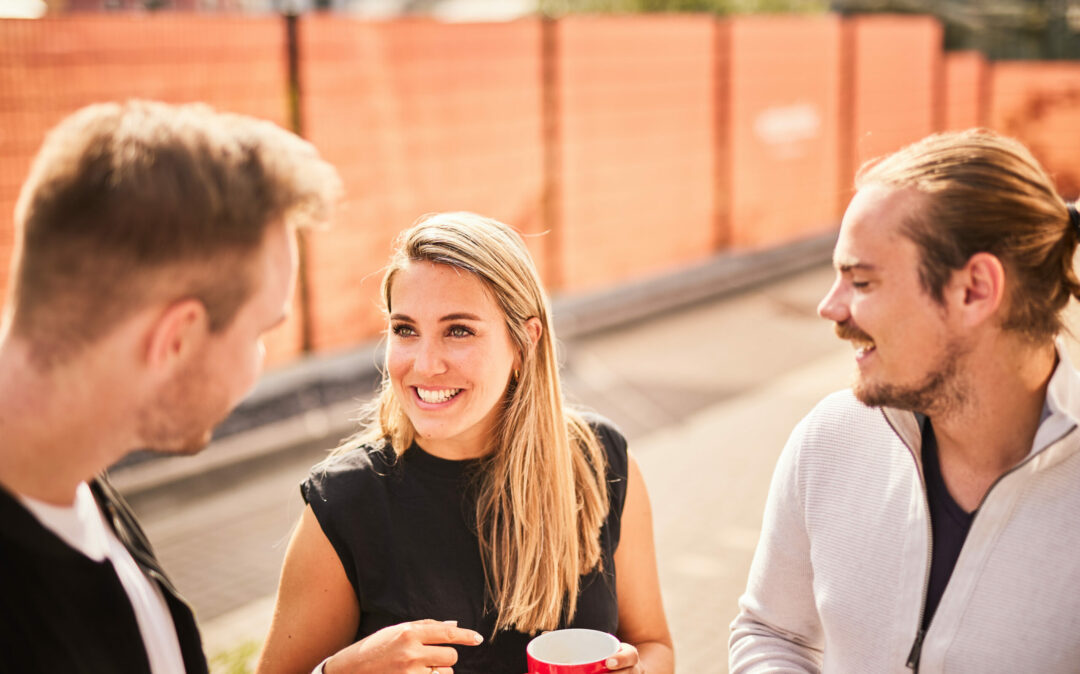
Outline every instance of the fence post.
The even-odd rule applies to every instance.
[[[732,91],[731,87],[732,67],[732,22],[728,19],[714,18],[713,63],[714,111],[714,218],[713,251],[718,252],[730,247],[732,239],[732,178],[733,174],[732,159]]]
[[[940,34],[939,48],[936,53],[933,65],[933,71],[931,80],[933,90],[931,103],[932,108],[931,112],[932,116],[931,123],[934,132],[940,132],[945,130],[947,115],[947,103],[948,99],[947,90],[946,65],[946,56],[944,48],[944,28],[939,24]]]
[[[981,127],[988,127],[991,125],[992,113],[992,96],[993,74],[994,63],[984,57],[981,64],[979,77],[977,105],[977,125]]]
[[[841,218],[847,207],[855,171],[855,103],[857,96],[856,87],[855,26],[852,19],[846,16],[841,18],[840,30],[839,69],[839,99],[837,108],[838,120],[838,162],[839,176],[836,212],[837,220]]]
[[[294,11],[283,14],[286,36],[288,122],[292,131],[299,136],[304,137],[301,99],[302,93],[300,70],[300,52],[298,31],[299,25],[299,16]],[[310,264],[310,244],[306,230],[299,230],[297,234],[298,264],[296,287],[299,319],[301,324],[301,353],[310,354],[313,350],[313,314],[309,276]]]
[[[563,286],[562,235],[562,206],[561,99],[559,71],[558,24],[556,19],[546,16],[541,18],[541,108],[543,169],[543,177],[541,213],[543,228],[547,233],[545,238],[546,284],[549,290],[557,290]]]

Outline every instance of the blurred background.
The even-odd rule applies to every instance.
[[[652,491],[665,600],[675,634],[680,671],[725,672],[727,630],[755,543],[771,467],[791,427],[823,394],[846,385],[851,354],[814,312],[832,277],[827,260],[859,164],[936,131],[982,126],[1019,138],[1040,158],[1067,199],[1080,195],[1080,0],[55,0],[0,0],[0,192],[0,293],[4,290],[13,237],[11,212],[29,163],[48,128],[85,103],[134,97],[198,102],[271,120],[309,139],[342,173],[348,195],[331,228],[303,233],[300,284],[291,321],[269,337],[269,371],[205,453],[184,460],[137,454],[113,469],[114,479],[140,513],[167,567],[196,607],[217,672],[244,672],[265,631],[285,542],[302,506],[296,486],[309,466],[350,431],[357,408],[371,393],[379,354],[378,284],[394,236],[426,212],[467,209],[503,220],[523,233],[553,297],[568,393],[615,420],[630,437]]]

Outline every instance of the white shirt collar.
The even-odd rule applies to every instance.
[[[74,503],[69,506],[57,506],[19,494],[19,499],[41,524],[50,530],[68,545],[93,560],[100,562],[105,558],[108,548],[106,525],[88,484],[82,481],[77,487]]]

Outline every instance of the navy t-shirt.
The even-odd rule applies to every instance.
[[[922,449],[923,468],[929,505],[932,534],[932,556],[922,628],[927,629],[948,583],[973,520],[975,513],[969,513],[956,503],[948,490],[941,472],[936,439],[931,422],[928,417],[924,423]]]
[[[456,674],[520,674],[527,670],[525,648],[532,635],[510,630],[493,634],[496,617],[485,589],[485,579],[475,527],[475,499],[472,479],[484,459],[455,461],[435,457],[414,444],[398,459],[386,442],[375,446],[362,446],[313,471],[300,489],[341,561],[359,602],[361,616],[357,641],[387,626],[421,619],[456,620],[460,627],[476,630],[486,638],[479,647],[457,646],[460,661],[453,667]],[[625,438],[607,421],[592,416],[589,420],[606,454],[610,510],[600,533],[603,571],[597,570],[582,576],[575,618],[560,627],[583,627],[615,633],[618,627],[614,558],[620,535],[620,520],[626,492],[628,462]],[[535,480],[542,485],[546,476],[536,475]]]

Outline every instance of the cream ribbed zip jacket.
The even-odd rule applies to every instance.
[[[729,661],[731,673],[767,671],[870,673],[905,672],[919,633],[930,555],[930,524],[921,471],[921,432],[915,413],[863,406],[846,390],[827,397],[794,430],[780,458],[772,480],[760,538],[738,614],[731,627]],[[919,673],[1080,673],[1080,431],[1080,379],[1059,343],[1059,363],[1047,388],[1046,412],[1028,457],[991,487],[977,513],[944,594],[918,651]]]

